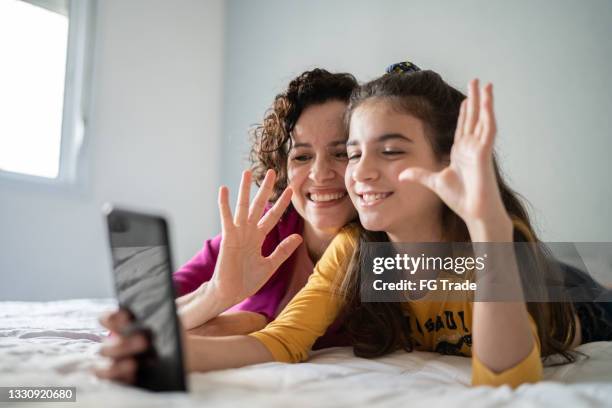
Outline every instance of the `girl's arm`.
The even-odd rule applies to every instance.
[[[273,361],[273,357],[263,344],[256,339],[248,336],[206,337],[188,334],[182,329],[182,338],[185,369],[189,372],[238,367],[253,364]],[[114,333],[112,337],[105,339],[100,350],[101,355],[110,359],[110,364],[105,367],[97,367],[92,370],[98,377],[131,384],[135,383],[138,367],[136,355],[145,351],[149,346],[146,336],[139,332],[134,332],[128,335],[119,334],[130,324],[130,318],[126,310],[118,310],[100,317],[100,323]]]
[[[294,234],[285,238],[269,256],[265,257],[261,254],[262,245],[266,236],[278,221],[291,200],[291,189],[286,189],[274,205],[263,218],[264,206],[272,194],[275,181],[275,173],[270,170],[266,175],[258,192],[250,206],[250,195],[251,173],[247,171],[243,173],[238,199],[235,217],[231,214],[227,188],[221,187],[219,195],[219,206],[222,224],[222,242],[213,277],[189,303],[184,306],[186,310],[181,317],[181,322],[187,322],[183,329],[197,326],[207,319],[207,314],[213,314],[224,308],[227,303],[234,304],[256,292],[301,243],[301,236]],[[217,341],[199,339],[195,340],[184,332],[188,357],[186,362],[191,369],[204,370],[231,366],[251,364],[255,362],[268,361],[272,358],[263,345],[257,346],[257,339],[244,336],[228,337]],[[96,372],[98,376],[128,382],[133,379],[136,368],[134,354],[145,349],[147,345],[142,335],[114,336],[102,348],[100,354],[114,359],[109,369]],[[115,327],[125,327],[129,322],[125,313],[116,312],[102,319],[102,323],[112,331],[118,331]],[[239,351],[239,347],[244,347],[246,351]]]
[[[305,360],[315,340],[324,333],[336,318],[342,305],[334,289],[334,284],[337,280],[337,274],[345,271],[356,244],[356,231],[347,229],[336,236],[316,266],[306,285],[292,300],[278,317],[264,329],[247,336],[203,337],[183,332],[185,363],[188,371],[202,371],[243,366],[271,361],[295,362]],[[145,350],[147,346],[145,337],[137,333],[127,336],[117,334],[111,342],[105,340],[100,353],[112,359],[111,367],[95,370],[99,377],[131,383],[134,379],[137,367],[134,355]],[[117,333],[130,323],[126,311],[120,310],[100,318],[101,323],[110,330]]]
[[[487,255],[486,268],[482,277],[478,281],[477,300],[480,293],[492,301],[484,302],[475,301],[473,307],[473,354],[490,370],[496,375],[518,365],[528,357],[535,346],[527,309],[523,299],[521,282],[513,246],[513,228],[510,219],[488,220],[478,226],[468,226],[472,240],[475,244],[475,256]],[[500,297],[509,301],[491,299],[499,291],[498,287],[504,287]],[[495,287],[489,290],[489,282]]]
[[[495,174],[493,160],[493,145],[496,132],[496,126],[493,108],[492,84],[488,84],[480,92],[477,79],[469,82],[468,98],[462,102],[452,148],[449,166],[439,172],[432,172],[425,169],[411,168],[405,170],[399,175],[400,180],[407,180],[420,183],[433,191],[456,213],[463,219],[467,226],[473,243],[487,243],[512,242],[512,223],[503,203]],[[510,369],[529,357],[534,349],[534,337],[530,329],[529,316],[522,295],[522,288],[512,245],[491,244],[484,246],[485,250],[502,251],[489,257],[482,287],[478,281],[478,291],[486,291],[491,278],[502,279],[504,286],[504,298],[513,300],[508,302],[474,302],[473,331],[473,353],[491,372],[498,373]],[[474,244],[476,252],[480,245]],[[534,380],[525,377],[524,381]]]
[[[188,334],[184,340],[185,352],[185,367],[188,372],[201,372],[219,369],[234,368],[255,364],[274,361],[273,356],[263,344],[255,338],[245,335],[218,337],[208,337]]]

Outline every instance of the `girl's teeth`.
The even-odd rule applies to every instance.
[[[311,193],[310,196],[311,200],[315,202],[326,202],[339,199],[345,196],[347,192],[341,192],[339,193],[327,194],[323,194]]]
[[[366,203],[370,203],[387,197],[388,194],[386,193],[377,193],[373,194],[367,193],[368,194],[363,194],[363,199]]]

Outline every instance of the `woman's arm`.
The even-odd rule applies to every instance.
[[[199,326],[228,308],[254,294],[263,286],[282,263],[286,261],[303,240],[298,234],[293,234],[281,241],[273,252],[268,256],[262,256],[262,247],[266,237],[277,223],[290,202],[292,191],[288,187],[268,212],[262,217],[266,203],[272,194],[276,176],[270,169],[264,179],[251,205],[250,196],[251,173],[245,170],[241,181],[235,216],[232,216],[229,204],[229,193],[226,187],[221,188],[219,194],[219,206],[222,228],[222,237],[219,254],[211,280],[200,286],[195,296],[178,311],[186,330]]]
[[[197,290],[178,297],[175,300],[176,305],[179,309],[187,304],[195,298],[197,293]],[[203,284],[204,284],[208,282],[203,282]]]
[[[232,299],[225,298],[219,295],[210,281],[202,284],[198,289],[187,296],[192,295],[183,305],[179,307],[177,313],[185,329],[189,330],[198,328],[217,317],[226,310],[239,302]]]

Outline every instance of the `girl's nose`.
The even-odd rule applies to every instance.
[[[365,154],[361,154],[363,155],[359,159],[359,161],[352,166],[352,178],[356,181],[360,182],[365,181],[369,181],[377,179],[379,176],[379,172],[373,160],[369,159]]]

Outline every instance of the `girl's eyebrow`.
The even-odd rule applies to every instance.
[[[379,137],[377,141],[378,142],[384,142],[384,141],[397,139],[411,143],[413,143],[413,140],[404,135],[403,135],[399,133],[393,133],[389,134],[385,134]]]
[[[385,134],[380,136],[376,141],[377,143],[381,143],[390,140],[398,139],[399,140],[411,143],[414,143],[413,140],[399,133],[391,133],[389,134]],[[358,144],[359,143],[355,140],[350,140],[346,142],[347,147],[348,146],[354,146]]]

